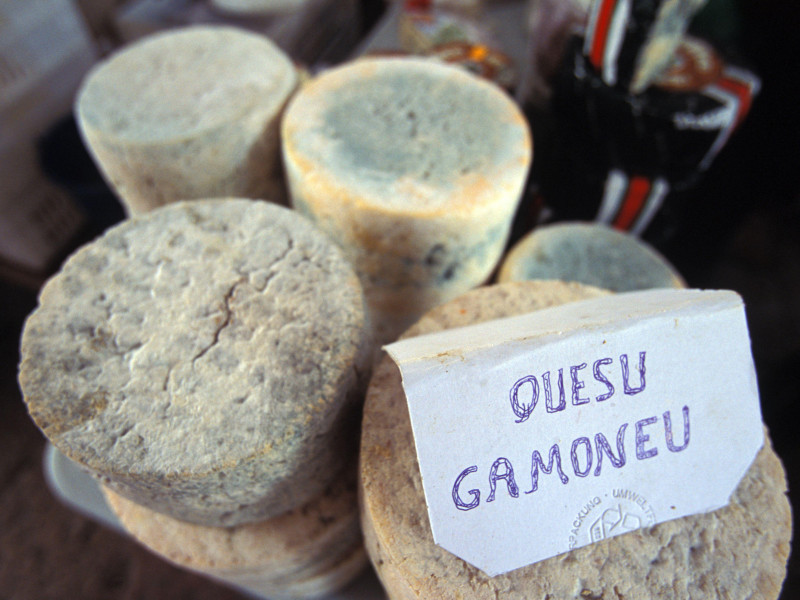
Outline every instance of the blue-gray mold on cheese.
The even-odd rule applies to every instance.
[[[426,309],[486,281],[501,256],[533,155],[529,126],[520,110],[501,88],[453,66],[422,58],[378,58],[360,60],[323,73],[302,88],[289,104],[282,125],[283,156],[293,207],[311,218],[342,247],[364,283],[367,301],[382,340],[391,339]]]
[[[120,197],[128,213],[133,215],[176,200],[230,196],[282,200],[282,174],[280,169],[279,122],[284,106],[298,84],[298,74],[289,57],[266,37],[229,26],[196,25],[150,35],[118,51],[96,65],[85,78],[76,97],[75,112],[81,133],[98,167]]]

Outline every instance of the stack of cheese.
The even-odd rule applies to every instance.
[[[289,103],[282,124],[282,146],[292,205],[311,218],[342,247],[360,276],[380,340],[391,341],[426,310],[484,282],[494,270],[509,236],[511,222],[522,192],[532,155],[532,142],[526,119],[514,102],[499,87],[459,68],[423,58],[377,58],[359,60],[324,73],[304,86]]]
[[[74,254],[42,290],[39,306],[28,319],[22,337],[20,383],[32,417],[55,446],[104,483],[111,504],[124,525],[142,543],[175,562],[261,594],[296,597],[319,595],[346,583],[365,563],[357,517],[354,473],[357,420],[371,340],[359,281],[339,250],[299,214],[267,202],[233,199],[173,203],[126,221]]]
[[[127,47],[93,69],[84,82],[76,102],[76,114],[82,135],[96,162],[130,214],[136,214],[176,200],[232,196],[284,201],[285,191],[280,161],[278,124],[285,104],[297,85],[298,75],[289,58],[266,37],[230,27],[196,26],[153,35]]]

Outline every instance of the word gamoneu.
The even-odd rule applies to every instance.
[[[511,498],[520,497],[519,483],[525,476],[531,487],[523,493],[532,494],[538,490],[540,473],[556,476],[565,486],[570,480],[569,472],[574,477],[602,476],[605,457],[612,468],[620,469],[625,466],[632,454],[639,461],[659,456],[659,448],[652,443],[649,431],[654,427],[663,426],[667,452],[680,453],[689,446],[691,437],[689,407],[684,405],[679,418],[668,411],[635,421],[629,431],[630,422],[622,423],[616,432],[597,432],[592,436],[578,436],[566,447],[554,442],[544,454],[537,448],[532,448],[529,475],[516,475],[511,461],[500,456],[489,465],[485,480],[488,492],[485,502],[493,502],[501,481]],[[516,423],[524,424],[533,414],[542,397],[544,406],[538,410],[545,415],[568,410],[568,404],[579,406],[594,401],[598,403],[607,402],[621,391],[623,396],[632,397],[646,392],[646,351],[638,353],[637,377],[632,377],[628,354],[618,356],[618,379],[611,375],[615,362],[611,357],[596,359],[590,368],[586,362],[569,367],[570,402],[568,402],[563,368],[559,368],[556,376],[550,371],[543,372],[540,377],[528,375],[517,380],[509,390],[509,403]],[[468,482],[467,477],[479,471],[477,464],[465,468],[456,476],[452,489],[453,503],[458,510],[465,511],[477,508],[481,503],[481,489],[469,489],[464,493],[461,488],[472,484],[479,475],[475,475]],[[589,373],[594,381],[602,387],[602,393],[590,396],[587,386]],[[676,422],[677,418],[682,419],[682,426]]]

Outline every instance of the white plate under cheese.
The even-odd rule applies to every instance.
[[[544,279],[552,279],[577,282],[619,292],[656,288],[685,288],[686,283],[676,269],[659,253],[644,241],[634,236],[599,223],[561,222],[538,227],[519,240],[505,256],[498,273],[498,282]]]

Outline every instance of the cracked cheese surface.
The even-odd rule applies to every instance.
[[[123,223],[74,254],[42,291],[38,309],[29,317],[23,334],[20,382],[32,417],[59,450],[103,478],[111,488],[142,504],[190,521],[227,525],[276,515],[322,491],[346,458],[344,432],[358,382],[357,368],[368,343],[361,289],[354,272],[331,243],[298,214],[266,202],[228,199],[177,203]]]

